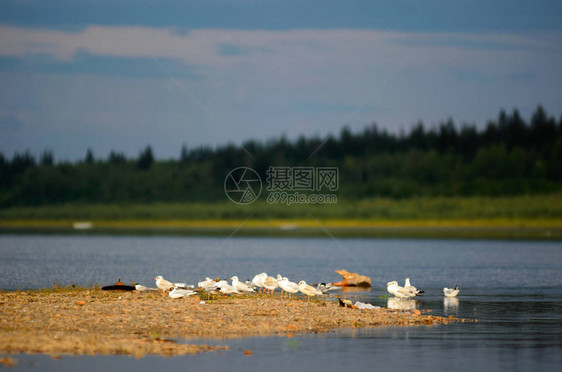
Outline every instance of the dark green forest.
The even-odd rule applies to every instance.
[[[334,166],[340,169],[340,198],[355,199],[380,196],[398,198],[421,196],[495,196],[548,193],[562,189],[562,116],[558,121],[539,106],[529,120],[523,119],[516,108],[509,114],[502,110],[496,120],[491,120],[481,129],[469,124],[456,125],[452,119],[427,129],[421,121],[407,133],[393,134],[372,124],[356,134],[344,127],[338,136],[331,136],[326,139],[301,137],[291,142],[283,137],[265,142],[247,141],[241,146],[229,144],[215,148],[208,147],[182,148],[177,159],[156,160],[149,145],[133,160],[118,152],[111,152],[107,159],[97,159],[90,149],[83,159],[75,162],[56,162],[54,152],[47,150],[37,159],[28,152],[18,153],[9,158],[0,153],[0,207],[73,203],[114,203],[214,201],[225,201],[223,186],[225,177],[232,168],[247,166],[254,168],[265,181],[268,166]]]

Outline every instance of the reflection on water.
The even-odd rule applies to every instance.
[[[371,287],[359,287],[347,286],[343,286],[345,287],[341,287],[341,292],[346,293],[359,293],[359,294],[363,293],[367,293],[371,291]]]
[[[403,299],[392,297],[394,298],[388,298],[387,305],[388,309],[403,310],[412,310],[416,309],[418,305],[418,301],[411,299]]]
[[[459,300],[457,297],[444,297],[443,300],[443,304],[444,314],[447,315],[453,315],[457,316],[458,314]]]

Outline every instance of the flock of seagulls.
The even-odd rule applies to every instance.
[[[391,294],[400,299],[411,299],[417,296],[421,296],[424,292],[423,290],[419,290],[415,287],[411,285],[409,278],[406,278],[405,281],[404,286],[399,286],[397,281],[392,281],[387,283],[387,291]],[[446,297],[456,297],[460,291],[457,284],[454,289],[443,288],[443,292]]]
[[[155,283],[157,288],[151,288],[135,283],[135,287],[137,291],[144,292],[161,290],[168,293],[169,297],[174,298],[184,298],[202,292],[206,292],[210,298],[211,293],[220,293],[224,295],[263,292],[273,294],[278,287],[281,291],[281,296],[287,295],[288,299],[299,292],[307,296],[309,302],[311,297],[323,295],[337,287],[331,284],[322,283],[312,287],[303,280],[297,283],[291,281],[286,277],[279,274],[275,277],[269,276],[266,272],[255,275],[253,279],[243,282],[236,276],[230,277],[231,283],[223,279],[212,279],[208,277],[197,284],[197,288],[193,285],[188,285],[185,283],[171,282],[160,276],[154,277]],[[412,285],[409,278],[405,278],[404,286],[399,286],[397,281],[392,281],[387,283],[387,291],[397,299],[408,300],[424,294],[423,290],[418,289]],[[443,293],[445,297],[456,297],[460,291],[457,284],[453,289],[443,288]]]
[[[289,298],[299,292],[307,296],[309,302],[310,297],[319,296],[337,287],[330,284],[322,283],[315,287],[307,284],[304,280],[297,283],[289,281],[289,279],[278,274],[276,278],[270,276],[266,273],[262,273],[254,276],[254,278],[245,282],[240,281],[238,277],[234,276],[230,278],[231,283],[223,279],[212,279],[208,277],[204,280],[197,283],[197,288],[193,285],[188,285],[185,283],[171,282],[160,276],[154,277],[155,283],[157,288],[151,288],[135,283],[136,290],[141,292],[156,291],[160,290],[168,293],[169,297],[174,298],[181,298],[190,296],[197,293],[206,292],[210,298],[211,293],[220,293],[224,295],[263,292],[273,294],[277,288],[280,288],[282,297],[286,294]]]

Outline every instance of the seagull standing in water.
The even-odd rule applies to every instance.
[[[392,281],[387,283],[387,291],[392,294],[396,297],[402,299],[409,299],[413,297],[415,297],[415,292],[412,291],[398,285],[397,281]]]
[[[459,294],[460,290],[457,284],[454,288],[455,289],[443,288],[443,292],[445,297],[455,297]]]
[[[315,287],[323,293],[328,293],[326,292],[339,288],[331,283],[320,283]]]
[[[406,290],[411,292],[415,294],[415,296],[419,296],[423,295],[424,291],[423,290],[419,290],[415,287],[410,284],[410,279],[408,278],[406,278],[404,287]]]

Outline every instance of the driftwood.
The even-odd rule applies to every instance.
[[[360,275],[356,273],[351,273],[345,270],[336,270],[336,273],[340,274],[343,278],[343,280],[337,283],[333,283],[332,285],[341,286],[371,287],[371,280],[369,277]]]

